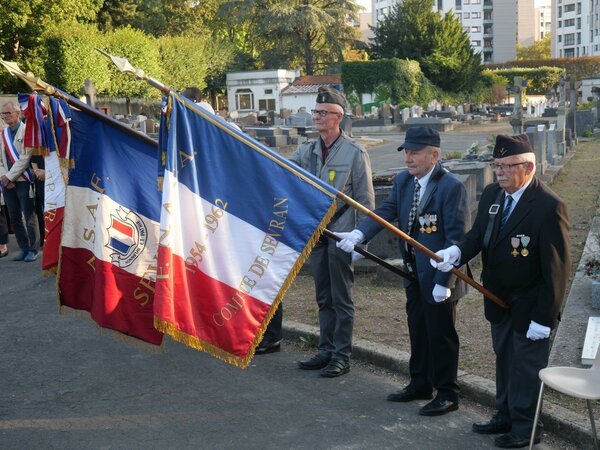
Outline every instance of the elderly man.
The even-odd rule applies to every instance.
[[[415,280],[405,280],[405,287],[407,300],[406,307],[411,348],[411,354],[409,363],[410,383],[401,390],[388,396],[388,401],[403,402],[432,398],[432,391],[436,390],[436,397],[420,409],[419,414],[427,416],[442,415],[457,409],[459,389],[457,380],[459,341],[455,327],[456,303],[467,291],[466,284],[454,275],[441,273],[432,268],[426,256],[403,243],[401,250],[406,268],[415,276]],[[440,155],[440,137],[437,131],[427,127],[414,127],[407,130],[404,144],[397,150],[405,150],[406,170],[396,175],[392,191],[386,199],[374,212],[387,221],[398,220],[400,229],[431,250],[438,250],[463,239],[467,226],[471,223],[466,190],[456,176],[447,172],[439,163]],[[372,239],[383,227],[371,218],[366,218],[357,229],[349,233],[339,233],[344,239],[336,245],[350,253],[356,244]]]
[[[20,110],[16,102],[8,102],[2,106],[2,118],[8,127],[2,133],[0,141],[0,181],[6,205],[20,251],[12,260],[31,262],[36,260],[38,256],[39,236],[38,222],[34,207],[34,196],[33,187],[34,177],[29,168],[30,157],[24,150],[25,125],[20,120]]]
[[[496,355],[496,413],[489,422],[473,424],[473,432],[485,434],[502,434],[495,439],[495,446],[503,448],[517,448],[529,445],[540,382],[537,373],[547,365],[549,354],[549,336],[560,312],[569,275],[570,259],[567,210],[563,202],[535,176],[535,156],[526,135],[511,136],[498,135],[493,153],[498,182],[487,186],[483,191],[475,223],[462,242],[438,252],[443,262],[430,261],[441,271],[449,271],[453,265],[462,264],[481,252],[483,266],[482,277],[484,286],[509,304],[509,309],[504,309],[485,298],[485,316],[490,323],[493,349]],[[533,439],[537,444],[540,440],[541,426]]]
[[[310,257],[310,264],[314,279],[319,315],[320,334],[317,354],[307,360],[298,362],[299,369],[308,370],[321,370],[320,375],[326,377],[337,377],[349,372],[354,315],[354,307],[352,299],[352,287],[354,279],[352,256],[337,248],[334,241],[324,239],[314,247]],[[338,90],[328,87],[321,87],[318,91],[315,108],[312,112],[316,129],[320,134],[319,138],[300,145],[290,159],[308,171],[370,209],[374,208],[374,194],[369,156],[364,148],[357,144],[340,129],[346,103],[344,96]],[[330,225],[333,231],[350,231],[356,226],[356,211],[339,203],[337,212]]]

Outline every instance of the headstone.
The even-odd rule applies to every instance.
[[[456,109],[456,113],[459,115],[464,115],[464,109],[462,105],[458,105]]]
[[[238,117],[237,121],[241,126],[254,125],[258,122],[256,113],[252,113],[242,117]]]
[[[411,116],[411,112],[409,108],[406,107],[401,110],[401,122],[405,124],[410,117]]]
[[[592,365],[594,361],[597,350],[600,343],[600,317],[589,317],[582,351],[581,362],[582,365]]]
[[[390,115],[391,113],[389,104],[383,104],[382,107],[382,113],[384,124],[385,125],[390,125],[392,122]]]
[[[536,153],[536,157],[546,168],[548,164],[547,157],[547,147],[546,149],[547,141],[547,134],[545,125],[537,125],[538,137],[538,147]]]
[[[529,138],[531,145],[533,150],[536,155],[536,162],[537,160],[536,169],[536,175],[543,175],[544,167],[541,163],[542,159],[538,153],[538,131],[537,126],[533,127],[534,126],[526,128],[526,133]]]
[[[557,138],[556,127],[556,123],[550,123],[547,133],[546,150],[546,157],[549,164],[554,165],[556,164],[557,150],[557,144],[556,140]]]

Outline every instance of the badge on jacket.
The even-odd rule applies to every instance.
[[[421,233],[425,233],[430,234],[435,232],[438,230],[437,225],[437,213],[428,213],[418,217],[418,219],[421,226],[419,230]]]
[[[513,249],[511,252],[511,255],[516,258],[519,254],[524,257],[526,257],[529,255],[529,251],[527,247],[530,242],[531,238],[528,236],[520,234],[513,237],[511,237],[511,245]]]

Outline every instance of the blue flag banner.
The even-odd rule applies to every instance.
[[[155,327],[189,346],[206,351],[232,364],[242,367],[247,366],[272,316],[335,210],[336,190],[215,116],[176,94],[166,97],[167,108],[162,119],[159,145],[164,175],[160,220],[160,236],[154,309]]]

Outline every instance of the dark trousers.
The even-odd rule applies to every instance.
[[[34,208],[34,199],[30,194],[30,184],[27,182],[15,182],[15,189],[4,189],[3,193],[13,229],[19,248],[24,252],[32,251],[37,252],[39,245],[39,231],[37,217]]]
[[[44,181],[36,179],[35,186],[35,211],[38,221],[39,237],[39,246],[42,247],[44,243],[45,235],[44,210]]]
[[[501,418],[512,425],[511,431],[523,436],[529,436],[532,428],[540,385],[539,371],[547,366],[549,354],[549,339],[543,339],[535,341],[526,338],[526,334],[517,332],[513,329],[511,317],[507,314],[502,322],[495,324],[491,323],[492,344],[496,357],[496,407]],[[541,423],[539,423],[537,431],[541,433]]]
[[[354,273],[350,254],[338,249],[333,240],[328,240],[327,244],[317,244],[312,251],[310,258],[311,269],[315,283],[316,297],[319,313],[319,325],[320,329],[319,344],[319,353],[324,356],[328,356],[345,361],[349,360],[352,348],[352,338],[354,315],[354,307],[352,299],[352,287],[354,280]]]
[[[0,245],[3,245],[8,243],[8,235],[9,233],[7,220],[5,216],[4,209],[5,208],[0,205]]]
[[[265,332],[263,336],[263,342],[274,343],[282,340],[283,336],[282,329],[282,318],[283,316],[282,305],[281,302],[276,311]]]
[[[426,301],[424,295],[431,296],[430,292],[422,295],[419,284],[414,282],[406,287],[407,302],[406,307],[411,349],[409,368],[411,378],[410,385],[420,391],[431,392],[434,387],[437,391],[437,397],[455,402],[458,401],[459,388],[457,379],[459,348],[459,339],[455,328],[456,308],[456,302],[433,304]]]

